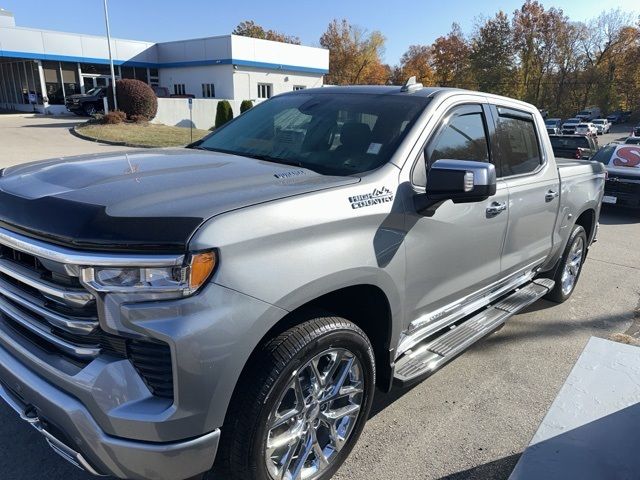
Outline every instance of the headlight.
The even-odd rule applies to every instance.
[[[133,266],[117,267],[87,267],[82,270],[82,281],[95,290],[105,292],[146,292],[167,293],[174,292],[186,296],[194,293],[208,280],[216,266],[217,258],[215,252],[203,252],[190,255],[187,264],[181,267],[172,266],[168,267],[147,267],[141,268]]]

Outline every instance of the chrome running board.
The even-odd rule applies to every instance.
[[[394,380],[402,385],[409,384],[422,379],[434,372],[478,341],[503,325],[509,317],[541,298],[553,288],[555,281],[548,279],[536,279],[494,304],[483,309],[465,321],[451,327],[444,333],[434,338],[426,339],[406,352],[395,362]]]

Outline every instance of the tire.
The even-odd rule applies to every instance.
[[[84,104],[83,109],[84,113],[88,116],[92,116],[96,114],[97,112],[97,110],[94,104],[89,103],[85,105]]]
[[[239,382],[230,405],[222,431],[221,444],[211,478],[221,478],[233,480],[271,480],[282,475],[281,467],[288,458],[287,471],[293,474],[300,465],[310,468],[318,467],[317,471],[306,470],[303,479],[327,480],[333,476],[349,454],[359,437],[369,415],[375,386],[375,364],[372,346],[363,331],[347,320],[339,317],[319,316],[299,324],[266,343],[257,353]],[[342,418],[334,432],[344,432],[344,437],[331,437],[327,421],[340,408],[355,412]],[[337,391],[342,398],[327,402],[320,401],[320,397],[329,398],[324,393]],[[311,446],[314,441],[318,445],[325,464]],[[322,388],[314,389],[313,378],[321,380]],[[342,377],[343,387],[334,389]],[[306,460],[301,462],[305,448],[307,453]],[[306,410],[299,413],[302,404]]]
[[[583,227],[579,225],[575,225],[572,230],[566,246],[557,268],[553,277],[555,283],[554,288],[544,297],[547,299],[557,303],[562,303],[569,299],[573,292],[578,281],[587,252],[587,238],[586,233]],[[580,253],[579,260],[577,257],[579,249]]]

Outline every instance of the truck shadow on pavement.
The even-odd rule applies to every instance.
[[[640,210],[636,210],[622,207],[613,207],[604,205],[601,211],[599,222],[604,225],[625,225],[639,223],[640,221]]]
[[[498,479],[507,479],[514,468],[521,454],[515,454],[462,471],[450,474],[440,478],[437,480],[475,480]]]

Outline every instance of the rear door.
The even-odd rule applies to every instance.
[[[498,176],[506,185],[509,193],[509,217],[504,247],[502,255],[502,274],[507,275],[523,270],[527,270],[547,257],[552,247],[552,237],[559,206],[560,187],[558,173],[554,162],[550,159],[543,148],[539,133],[544,128],[530,112],[497,105],[491,107],[495,123],[496,134],[495,138],[497,155],[500,165]]]

